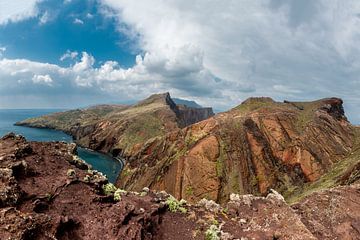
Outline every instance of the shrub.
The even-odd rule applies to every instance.
[[[112,183],[108,183],[102,186],[102,187],[104,194],[108,196],[114,194],[117,189]]]
[[[167,204],[170,211],[173,212],[178,212],[178,211],[182,213],[186,213],[187,211],[185,207],[183,207],[186,203],[186,201],[184,200],[178,201],[177,199],[170,195],[170,197],[166,200],[166,204]]]
[[[205,239],[208,240],[220,240],[219,233],[220,235],[220,230],[218,226],[216,225],[211,225],[209,229],[205,232]]]
[[[114,201],[120,201],[121,199],[121,193],[125,191],[122,191],[124,190],[118,189],[114,192]]]

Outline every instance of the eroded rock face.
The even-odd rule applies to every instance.
[[[74,145],[56,142],[48,143],[28,142],[22,137],[10,134],[0,140],[0,175],[2,199],[0,210],[0,239],[72,239],[99,239],[104,240],[111,239],[152,239],[157,240],[170,239],[174,240],[193,239],[197,240],[210,239],[331,239],[358,239],[360,235],[357,231],[360,212],[358,205],[360,198],[359,185],[341,187],[313,194],[293,206],[289,206],[281,195],[273,190],[265,197],[231,194],[230,201],[222,206],[211,200],[202,199],[196,206],[182,201],[178,201],[165,192],[154,192],[145,187],[140,193],[124,191],[117,189],[114,194],[106,195],[107,180],[100,174],[87,168],[90,168],[74,155]],[[207,148],[218,144],[215,137],[205,137],[192,152],[192,156],[202,156],[209,151],[209,159],[215,159],[220,151]],[[13,193],[19,193],[15,198]]]
[[[353,147],[355,136],[354,127],[349,123],[344,115],[341,99],[334,98],[324,99],[312,102],[292,102],[278,103],[269,98],[251,98],[229,112],[218,114],[213,117],[178,131],[172,132],[162,137],[150,140],[130,159],[118,182],[119,186],[128,189],[138,190],[145,186],[153,189],[166,190],[178,198],[184,198],[192,202],[197,201],[205,197],[220,202],[226,201],[232,192],[241,193],[266,194],[270,188],[274,188],[283,193],[309,182],[314,182],[330,170],[332,166],[350,153]]]

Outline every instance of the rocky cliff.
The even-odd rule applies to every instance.
[[[177,197],[186,199],[193,203],[204,197],[219,202],[226,202],[229,198],[230,193],[265,195],[271,187],[282,193],[288,198],[304,194],[304,189],[312,189],[311,185],[327,174],[333,174],[332,170],[336,167],[341,169],[335,174],[338,178],[346,169],[357,161],[349,157],[357,147],[356,140],[359,136],[358,129],[350,124],[345,117],[341,99],[331,98],[310,102],[276,102],[269,98],[250,98],[228,112],[218,114],[211,118],[184,128],[150,140],[143,145],[138,154],[132,156],[122,173],[117,185],[132,190],[138,190],[144,187],[160,190],[165,190]],[[333,186],[336,181],[330,177]]]
[[[10,134],[0,139],[0,239],[30,239],[34,240],[55,239],[73,240],[86,239],[158,240],[170,239],[174,240],[193,239],[197,240],[266,239],[291,239],[295,240],[324,239],[358,239],[360,235],[360,210],[358,206],[360,199],[360,185],[354,184],[311,194],[303,201],[291,206],[286,203],[281,195],[272,190],[266,197],[231,194],[230,201],[223,207],[212,201],[204,199],[193,205],[175,199],[165,192],[156,192],[145,188],[140,192],[129,192],[119,189],[108,183],[105,177],[93,170],[75,155],[75,145],[56,142],[49,143],[27,142],[23,137]]]
[[[179,106],[175,104],[168,93],[162,94],[155,94],[144,100],[134,105],[129,106],[119,105],[101,105],[85,109],[81,109],[68,111],[25,120],[17,123],[19,125],[42,128],[51,128],[63,131],[72,135],[79,145],[98,151],[107,153],[111,153],[116,156],[120,155],[125,158],[134,155],[145,142],[151,138],[163,135],[168,132],[173,131],[213,116],[214,114],[211,108],[191,108],[183,105]]]

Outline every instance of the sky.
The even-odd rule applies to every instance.
[[[278,100],[308,101],[328,97],[339,97],[344,100],[346,113],[351,122],[360,124],[360,1],[356,0],[211,0],[60,0],[0,0],[0,108],[72,108],[100,103],[130,103],[158,92],[170,92],[173,97],[196,100],[199,104],[221,110],[232,108],[250,96],[268,96]]]

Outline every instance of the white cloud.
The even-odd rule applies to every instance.
[[[86,16],[86,18],[91,19],[95,16],[94,15],[90,13],[87,13]]]
[[[38,11],[36,7],[36,3],[42,1],[40,0],[28,0],[24,1],[18,0],[4,0],[0,1],[0,25],[6,24],[9,22],[16,22],[21,21],[28,18],[35,17],[38,13]]]
[[[360,17],[360,2],[355,0],[344,1],[338,0],[299,1],[287,0],[265,0],[222,1],[158,0],[151,1],[141,0],[137,1],[127,0],[122,1],[110,0],[103,0],[104,8],[103,14],[109,17],[116,17],[121,24],[118,30],[126,34],[136,42],[136,47],[145,53],[144,58],[138,66],[144,67],[150,79],[155,79],[156,84],[170,89],[184,97],[198,96],[201,103],[221,108],[229,107],[252,95],[266,95],[279,99],[302,100],[333,96],[343,97],[345,101],[349,96],[358,94],[360,66]],[[124,23],[128,24],[126,28],[122,27]],[[221,79],[219,84],[213,81]]]
[[[83,20],[79,19],[80,18],[75,18],[73,22],[75,24],[83,25],[84,24]]]
[[[87,70],[91,69],[95,62],[95,61],[94,57],[83,51],[81,61],[76,63],[73,67],[73,70],[76,72],[83,72]]]
[[[70,89],[74,92],[85,91],[94,94],[106,93],[107,96],[122,99],[140,99],[154,92],[169,91],[178,97],[193,98],[202,104],[224,109],[231,107],[239,103],[247,97],[255,95],[266,95],[277,99],[304,100],[333,96],[343,97],[347,105],[349,114],[355,117],[355,112],[359,112],[360,100],[358,92],[360,88],[360,26],[360,2],[356,0],[320,0],[316,1],[272,0],[213,1],[203,0],[192,1],[188,0],[137,0],[102,0],[103,5],[102,14],[109,18],[116,18],[119,23],[118,30],[127,35],[133,42],[133,47],[142,53],[136,57],[136,64],[130,68],[123,68],[117,62],[109,61],[97,67],[94,57],[87,53],[81,53],[81,61],[69,51],[61,59],[72,59],[76,62],[67,68],[24,60],[0,59],[0,92],[5,92],[6,86],[14,88],[18,85],[30,87],[34,84],[31,80],[34,75],[51,75],[53,88]],[[0,13],[0,24],[4,21]]]
[[[73,51],[67,50],[66,53],[65,53],[61,56],[59,60],[61,61],[65,61],[67,59],[76,59],[77,55],[78,57],[78,53],[77,51]]]
[[[42,25],[46,24],[50,19],[50,15],[49,15],[48,11],[45,11],[41,16],[39,20],[39,24]]]
[[[33,83],[38,84],[44,84],[50,86],[52,86],[53,81],[51,77],[49,77],[51,76],[47,74],[45,75],[39,75],[35,74],[32,78]]]

